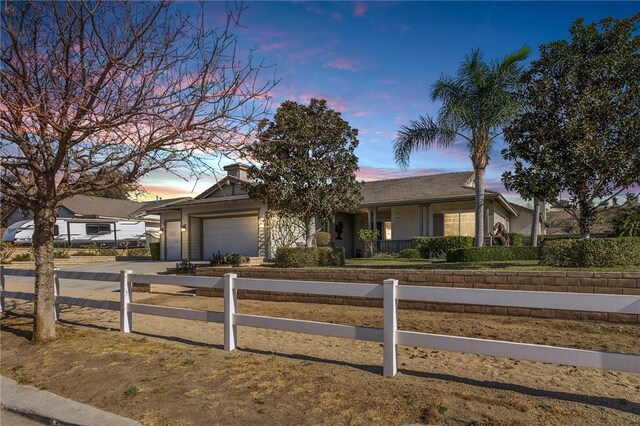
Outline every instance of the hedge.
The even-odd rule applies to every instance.
[[[152,260],[160,260],[160,243],[150,243],[149,246],[151,256]]]
[[[281,247],[277,249],[275,259],[275,266],[283,268],[302,267],[327,266],[345,266],[345,254],[343,248],[319,247]]]
[[[558,239],[553,240],[545,239],[540,246],[540,260],[542,265],[566,267],[593,267],[640,266],[640,237],[620,237],[616,238],[602,238]]]
[[[441,236],[439,237],[417,237],[413,238],[413,244],[414,248],[418,249],[422,257],[427,259],[432,258],[445,258],[448,251],[457,249],[473,247],[473,237],[461,236]]]
[[[408,248],[400,251],[399,255],[397,256],[401,258],[412,259],[421,259],[422,257],[420,251],[414,248]]]
[[[538,260],[538,247],[522,246],[518,247],[510,246],[485,246],[483,247],[457,249],[447,252],[447,262],[472,262],[495,261],[530,260]]]
[[[530,237],[527,235],[520,233],[508,233],[509,242],[510,246],[525,246],[530,245]]]

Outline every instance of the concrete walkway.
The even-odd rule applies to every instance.
[[[19,413],[37,422],[44,424],[71,425],[121,425],[125,426],[132,425],[140,425],[136,421],[104,411],[86,404],[81,403],[29,386],[19,385],[13,380],[0,375],[0,402],[3,410]]]

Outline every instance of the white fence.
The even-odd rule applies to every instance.
[[[224,324],[224,350],[235,350],[238,338],[237,325],[377,342],[383,342],[383,375],[394,376],[397,372],[397,346],[402,345],[559,364],[640,373],[640,355],[634,354],[606,352],[425,333],[397,330],[398,300],[469,304],[635,314],[640,314],[640,296],[543,292],[531,291],[497,290],[402,286],[394,279],[385,280],[382,285],[237,278],[236,274],[227,274],[222,277],[196,277],[143,275],[124,270],[120,274],[56,271],[55,286],[56,317],[59,317],[59,304],[120,311],[120,331],[132,332],[132,313],[201,321]],[[243,314],[237,312],[237,290],[245,290],[357,297],[383,299],[384,319],[383,329]],[[132,289],[133,282],[166,285],[175,285],[223,290],[224,304],[223,313],[134,303]],[[60,296],[60,282],[65,279],[120,282],[120,302],[94,300]],[[2,268],[0,272],[0,309],[4,312],[4,298],[34,300],[34,294],[5,291],[5,276],[35,276],[35,271]]]

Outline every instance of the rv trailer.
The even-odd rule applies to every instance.
[[[158,230],[151,228],[147,231],[145,221],[133,220],[74,219],[57,219],[54,229],[54,245],[58,246],[75,247],[86,245],[95,244],[99,247],[143,247],[156,240]],[[10,242],[17,246],[31,245],[34,229],[34,220],[27,220],[14,223],[6,229],[2,237],[2,242]]]

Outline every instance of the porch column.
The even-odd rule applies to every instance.
[[[424,236],[429,236],[430,234],[429,230],[430,222],[430,204],[429,204],[422,206],[422,211],[423,215],[422,220],[422,231],[421,235]]]
[[[369,229],[373,229],[372,222],[372,214],[371,209],[368,209],[367,212],[367,225]]]
[[[372,229],[376,230],[377,228],[377,207],[374,207],[373,210],[373,218]],[[382,237],[381,235],[380,238]]]

